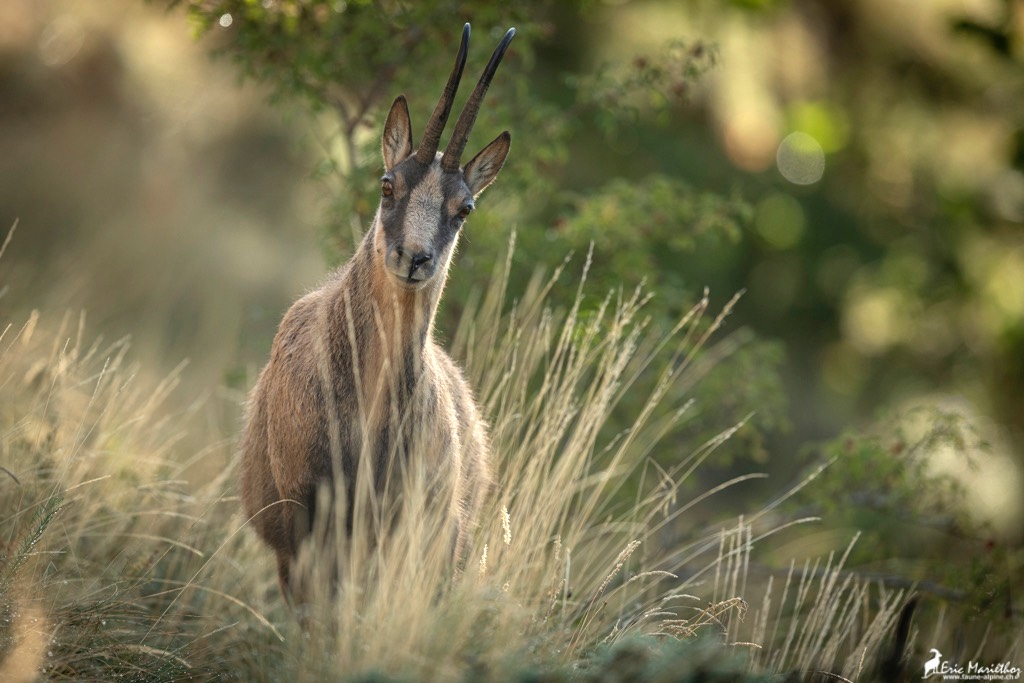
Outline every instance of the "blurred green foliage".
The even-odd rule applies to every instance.
[[[987,455],[989,445],[964,416],[954,410],[920,408],[886,419],[869,432],[849,432],[814,450],[813,467],[826,466],[813,485],[805,488],[790,502],[795,514],[820,514],[831,525],[863,533],[850,558],[851,564],[883,581],[903,585],[912,581],[924,597],[926,607],[948,601],[962,608],[965,620],[976,619],[988,627],[1021,616],[1012,596],[1020,594],[1024,572],[1024,549],[1003,540],[989,522],[974,515],[965,476],[977,469],[979,459]],[[937,453],[945,454],[952,466],[947,472],[937,472],[933,461]]]

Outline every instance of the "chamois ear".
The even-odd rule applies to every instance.
[[[464,169],[465,182],[474,196],[478,195],[489,185],[493,182],[502,167],[510,148],[510,133],[506,130],[490,143],[467,164]]]
[[[387,117],[382,136],[382,153],[386,171],[389,171],[406,158],[412,154],[412,132],[407,102],[404,95],[399,95],[395,100]]]

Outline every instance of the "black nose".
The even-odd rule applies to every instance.
[[[424,264],[432,260],[433,256],[431,252],[419,252],[411,256],[411,269],[414,271]]]
[[[422,268],[426,271],[432,268],[433,252],[428,250],[412,252],[401,246],[395,244],[391,249],[394,266],[400,272],[405,273],[405,277],[412,278],[414,273]]]

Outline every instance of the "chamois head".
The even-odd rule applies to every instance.
[[[440,138],[448,118],[466,61],[470,29],[468,22],[464,27],[460,49],[443,93],[437,104],[418,148],[414,149],[408,107],[404,95],[395,99],[384,126],[382,145],[385,173],[381,180],[381,200],[375,223],[377,251],[383,258],[385,268],[401,286],[411,289],[421,289],[438,273],[446,270],[459,231],[474,206],[474,199],[495,179],[509,151],[510,135],[506,130],[461,168],[460,160],[483,98],[498,66],[516,31],[510,28],[496,49],[459,118],[454,132],[443,154],[438,153]]]

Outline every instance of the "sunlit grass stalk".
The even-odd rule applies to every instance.
[[[756,611],[746,605],[752,553],[776,534],[814,520],[779,517],[779,506],[817,473],[733,523],[679,532],[688,513],[722,492],[764,474],[740,475],[681,499],[682,485],[744,421],[701,444],[671,441],[702,397],[693,390],[714,363],[728,362],[729,343],[715,342],[736,299],[712,316],[706,294],[666,333],[647,329],[641,288],[592,300],[585,296],[586,263],[575,300],[564,310],[552,308],[547,295],[566,270],[565,262],[549,277],[536,276],[514,302],[507,302],[511,256],[453,336],[453,354],[461,358],[490,423],[498,485],[483,507],[466,562],[453,565],[449,533],[414,455],[431,444],[410,444],[410,462],[400,465],[400,481],[381,493],[364,467],[355,487],[355,534],[317,527],[329,551],[312,546],[299,557],[316,598],[299,625],[278,594],[272,561],[238,512],[230,438],[217,433],[197,452],[180,452],[190,416],[166,407],[180,371],[153,384],[128,359],[126,341],[87,344],[84,320],[65,317],[50,335],[43,315],[34,312],[22,323],[0,321],[0,538],[6,557],[0,568],[0,601],[47,623],[45,673],[52,680],[146,675],[147,680],[215,680],[226,672],[245,680],[331,681],[373,672],[416,680],[488,679],[525,662],[541,667],[584,666],[603,646],[704,635],[750,653],[750,668],[771,671],[838,669],[853,681],[872,661],[904,598],[843,573],[845,558],[792,566],[785,582],[770,579]],[[204,485],[183,481],[184,464],[212,460]],[[609,420],[621,412],[629,416],[615,434]],[[347,500],[335,495],[336,514],[343,515]],[[38,637],[25,652],[38,656]]]

